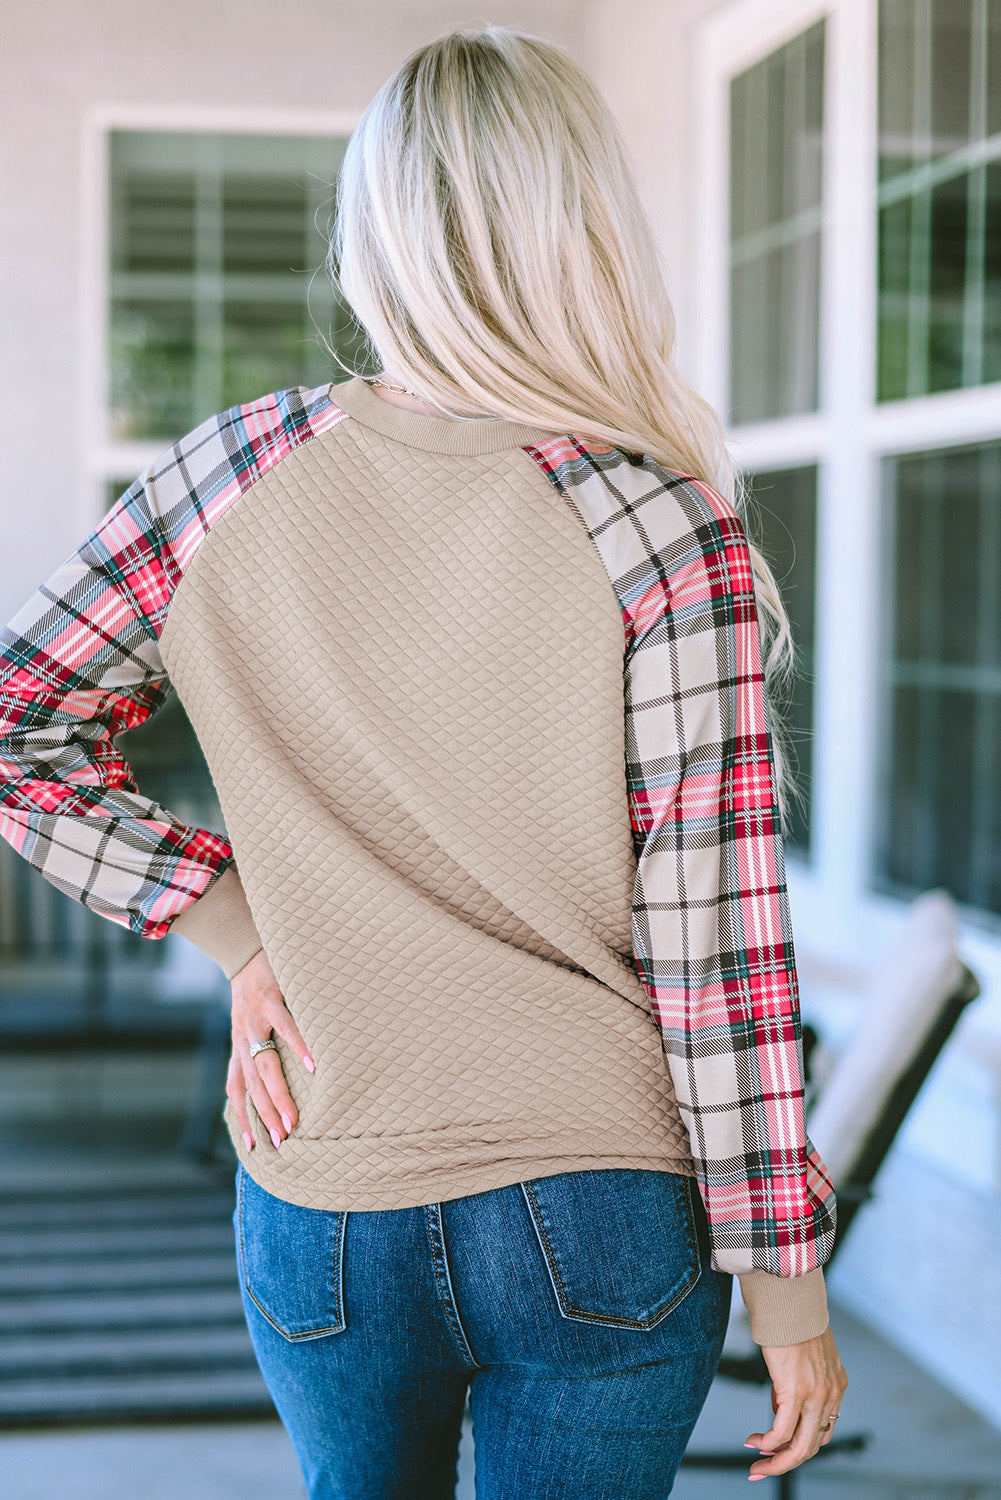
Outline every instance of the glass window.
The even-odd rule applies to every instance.
[[[730,81],[730,423],[744,423],[815,410],[818,403],[818,350],[824,58],[824,22],[820,22]]]
[[[963,903],[1001,915],[1001,567],[1001,441],[884,460],[887,538],[894,569],[890,591],[885,793],[879,800],[886,813],[878,852],[878,876],[887,889],[912,891],[942,885]]]
[[[173,439],[216,411],[292,384],[319,384],[331,376],[331,362],[320,341],[317,329],[347,358],[358,355],[354,330],[322,267],[344,139],[332,137],[260,136],[145,131],[112,133],[110,141],[110,439]]]
[[[1001,379],[1001,7],[996,0],[881,0],[879,11],[879,252],[878,399],[912,397]]]
[[[797,652],[797,669],[788,699],[781,705],[788,731],[791,767],[801,795],[794,807],[786,844],[808,855],[810,846],[810,823],[814,689],[816,578],[816,512],[817,470],[815,464],[791,469],[760,471],[746,477],[753,493],[748,528],[772,568],[788,613]]]

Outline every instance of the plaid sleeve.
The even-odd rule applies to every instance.
[[[100,914],[149,938],[164,937],[173,918],[197,899],[232,862],[232,848],[221,834],[187,826],[141,793],[116,743],[117,735],[148,720],[171,690],[158,647],[174,590],[208,530],[259,475],[298,445],[342,416],[329,402],[326,387],[310,393],[294,388],[212,417],[171,448],[128,489],[84,542],[33,595],[0,635],[0,833],[52,884]]]
[[[823,1266],[834,1247],[835,1197],[827,1169],[806,1134],[798,990],[750,556],[739,516],[711,487],[638,456],[560,439],[533,452],[546,473],[575,507],[602,557],[619,601],[625,625],[626,780],[637,862],[633,906],[634,958],[658,1025],[709,1221],[715,1268],[736,1274],[763,1271],[790,1278]]]

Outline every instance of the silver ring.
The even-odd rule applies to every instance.
[[[252,1042],[250,1045],[250,1056],[253,1060],[260,1052],[268,1050],[278,1050],[277,1045],[274,1040],[269,1039],[267,1040]]]

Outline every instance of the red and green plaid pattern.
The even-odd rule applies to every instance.
[[[601,557],[622,610],[625,629],[626,776],[637,863],[633,903],[634,957],[658,1024],[709,1219],[716,1267],[724,1271],[796,1275],[825,1264],[833,1247],[836,1208],[832,1182],[805,1129],[798,991],[750,557],[740,519],[724,498],[707,485],[641,456],[560,437],[530,451],[560,493],[577,510]]]
[[[150,938],[165,936],[172,920],[232,862],[232,848],[220,834],[183,825],[168,810],[142,796],[114,739],[149,718],[171,690],[157,647],[174,590],[211,527],[255,480],[301,443],[343,419],[324,387],[312,392],[295,388],[211,417],[156,461],[115,504],[95,530],[37,591],[0,635],[0,833],[53,884],[93,910]]]

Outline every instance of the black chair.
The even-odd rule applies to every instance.
[[[803,1026],[803,1051],[809,1133],[830,1170],[839,1205],[831,1265],[860,1207],[873,1195],[873,1184],[922,1086],[969,1003],[980,993],[979,981],[957,955],[955,907],[945,891],[934,890],[914,901],[899,937],[876,966],[863,990],[859,1021],[817,1090],[814,1062],[826,1052],[813,1027]],[[749,1352],[723,1352],[716,1377],[769,1388],[772,1379],[757,1345]],[[734,1451],[686,1451],[683,1467],[746,1470],[754,1455],[744,1447]],[[871,1433],[835,1435],[810,1462],[864,1448]],[[798,1469],[775,1477],[779,1500],[794,1500]]]

